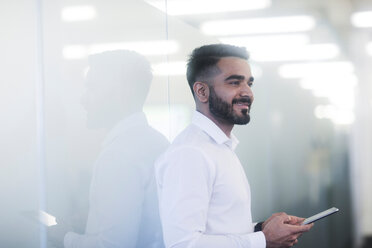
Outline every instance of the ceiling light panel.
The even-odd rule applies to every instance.
[[[95,7],[91,6],[68,6],[70,7],[65,7],[62,9],[61,16],[63,21],[68,22],[86,21],[94,19],[96,16],[96,11]]]
[[[252,60],[263,62],[293,61],[299,61],[320,60],[324,60],[336,58],[340,53],[338,46],[334,44],[310,44],[312,45],[301,46],[289,48],[269,47],[266,50],[263,46],[260,49],[254,50],[251,53]]]
[[[364,28],[368,27],[372,27],[372,11],[364,11],[362,12],[357,12],[353,14],[352,13],[351,20],[352,24],[356,27]]]
[[[253,1],[241,0],[228,0],[230,1],[222,0],[169,0],[166,2],[163,0],[147,0],[146,2],[151,5],[164,12],[170,15],[190,15],[212,13],[229,12],[250,10],[268,8],[271,4],[271,0],[257,0]]]
[[[120,50],[122,49],[135,51],[143,55],[148,56],[159,55],[172,54],[177,52],[179,48],[178,42],[171,40],[155,40],[153,41],[124,42],[120,43],[106,43],[87,45],[69,45],[64,47],[62,51],[63,57],[66,59],[81,59],[88,56],[92,54],[100,53],[105,51]]]
[[[310,39],[308,34],[289,34],[287,35],[269,35],[253,36],[220,38],[220,42],[240,46],[245,46],[251,55],[252,60],[261,62],[280,61],[294,61],[323,60],[336,58],[341,53],[338,45],[330,43],[322,44],[310,44]]]
[[[152,67],[154,76],[155,75],[160,76],[185,76],[186,74],[187,66],[187,62],[185,61],[172,61],[168,62],[154,64]],[[253,76],[256,78],[260,78],[262,75],[262,68],[254,64],[251,64],[251,68]]]
[[[251,36],[229,37],[220,38],[219,40],[223,43],[238,46],[242,46],[246,47],[249,52],[252,49],[266,48],[270,47],[283,48],[289,48],[294,47],[303,46],[310,43],[310,39],[309,35],[305,34],[291,34],[287,35],[269,35]]]
[[[212,21],[206,22],[201,25],[201,29],[204,34],[209,35],[217,36],[238,35],[249,34],[282,33],[301,32],[308,31],[314,28],[316,24],[315,19],[311,16],[307,16],[291,16],[279,17],[259,18],[245,19],[223,20]]]
[[[90,53],[98,53],[106,51],[113,50],[123,49],[135,51],[144,55],[162,55],[175,53],[178,49],[178,44],[176,41],[168,40],[155,40],[153,41],[143,41],[133,42],[113,43],[95,44],[90,46]]]
[[[348,109],[343,109],[333,105],[319,105],[315,108],[314,113],[314,115],[319,119],[330,119],[334,124],[341,125],[349,125],[353,123],[355,119],[355,116],[353,111]]]
[[[326,62],[308,63],[304,63],[286,64],[279,67],[279,75],[284,78],[295,78],[316,77],[324,77],[327,75],[349,75],[354,73],[354,66],[351,62],[347,61],[334,61],[332,62]]]

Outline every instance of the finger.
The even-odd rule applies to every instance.
[[[297,234],[309,231],[313,225],[314,224],[302,225],[291,225],[287,224],[287,226],[289,229],[291,233],[296,234]]]
[[[295,240],[291,243],[291,247],[292,247],[298,243],[298,240],[297,239]]]
[[[298,235],[291,235],[288,240],[289,240],[289,242],[293,243],[298,237]]]
[[[291,219],[287,214],[283,213],[279,214],[281,215],[277,215],[273,218],[278,218],[284,223],[288,223]]]
[[[304,218],[300,218],[295,216],[289,215],[289,221],[285,222],[289,224],[297,225],[301,224],[304,220]]]
[[[292,247],[293,245],[293,241],[292,241],[286,240],[288,241],[282,242],[280,247]]]
[[[284,212],[279,212],[274,214],[272,215],[274,216],[289,216]]]
[[[266,222],[266,223],[270,221],[277,216],[281,215],[284,213],[282,212],[278,213],[275,213],[270,216],[264,223]]]
[[[309,231],[314,225],[314,223],[310,223],[312,224],[303,225],[306,226],[310,227],[309,228]]]
[[[292,217],[288,215],[289,216],[284,216],[283,214],[283,217],[285,217],[284,222],[286,224],[293,224],[294,219],[290,218]]]
[[[296,222],[294,223],[298,224],[302,223],[305,219],[305,218],[294,216],[290,215],[290,216],[292,220],[292,222]]]

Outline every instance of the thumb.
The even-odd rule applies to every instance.
[[[301,225],[289,225],[290,227],[291,232],[295,234],[300,233],[306,232],[310,230],[313,226],[315,224],[311,223],[313,224]]]

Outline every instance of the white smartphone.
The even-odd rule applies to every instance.
[[[304,225],[309,224],[321,219],[330,215],[338,212],[340,210],[337,208],[333,207],[329,209],[312,216],[304,220],[305,221],[301,224]]]

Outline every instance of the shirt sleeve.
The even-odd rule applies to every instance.
[[[163,229],[164,241],[167,248],[266,248],[266,242],[263,232],[239,234],[230,234],[210,235],[205,233],[207,223],[209,202],[213,192],[213,186],[216,175],[216,169],[214,163],[205,156],[202,151],[192,147],[188,148],[184,147],[170,153],[156,164],[156,173],[159,195],[160,212]]]

